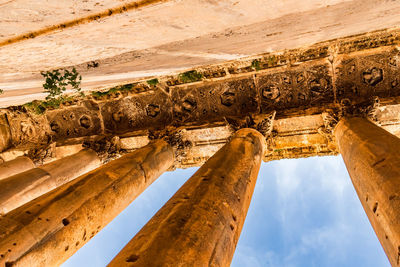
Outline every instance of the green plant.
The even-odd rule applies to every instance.
[[[39,100],[35,100],[31,102],[29,102],[23,105],[26,109],[30,110],[37,114],[43,114],[47,109],[52,108],[56,108],[60,107],[60,105],[72,100],[74,98],[62,95],[61,96],[43,101]]]
[[[261,66],[260,62],[261,64],[260,60],[253,60],[251,66],[251,67],[257,71],[261,70]]]
[[[157,78],[153,78],[155,79],[148,80],[147,83],[152,86],[154,86],[158,84],[159,82]]]
[[[65,69],[63,70],[56,69],[58,70],[49,71],[45,72],[41,72],[41,75],[45,78],[45,82],[43,85],[44,90],[49,94],[45,97],[48,100],[54,99],[60,96],[66,91],[68,86],[69,86],[74,90],[82,95],[84,94],[81,92],[80,83],[81,85],[82,76],[77,72],[75,68],[70,71]]]
[[[111,93],[121,92],[126,91],[131,91],[132,89],[137,83],[130,83],[132,84],[127,84],[120,86],[113,87],[106,91],[94,91],[91,93],[93,96],[100,97],[107,95]]]
[[[199,81],[203,78],[203,74],[196,71],[197,70],[191,70],[193,71],[189,71],[179,74],[179,76],[178,77],[180,81],[184,83],[188,83],[192,82]]]
[[[44,72],[41,72],[41,75],[45,78],[45,82],[43,85],[44,90],[48,93],[45,101],[37,100],[27,103],[23,105],[26,109],[30,110],[37,114],[41,114],[45,112],[48,108],[56,108],[60,107],[60,105],[73,99],[73,97],[63,95],[67,88],[71,88],[77,92],[82,96],[84,95],[80,87],[82,77],[74,68],[70,71],[65,69],[63,70],[56,70]]]
[[[271,67],[277,65],[278,61],[278,60],[275,56],[275,55],[268,57],[268,66]]]

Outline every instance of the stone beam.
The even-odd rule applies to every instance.
[[[393,267],[394,266],[400,266],[400,139],[364,118],[342,118],[335,129],[335,134],[339,148],[359,198],[379,240],[383,247]]]
[[[140,137],[146,139],[165,131],[205,129],[229,125],[233,121],[243,121],[249,117],[263,116],[276,110],[276,120],[289,122],[285,131],[273,131],[274,143],[268,147],[273,150],[264,160],[319,155],[331,155],[337,153],[334,142],[330,142],[317,127],[293,131],[289,129],[294,120],[290,122],[290,118],[311,118],[315,122],[312,127],[321,122],[321,114],[328,109],[335,109],[341,101],[346,99],[355,104],[379,95],[383,107],[399,103],[398,99],[400,90],[398,78],[400,70],[399,50],[400,38],[400,30],[384,30],[377,32],[333,40],[302,48],[262,55],[215,65],[198,68],[173,76],[158,77],[158,81],[127,84],[99,92],[95,92],[83,98],[77,97],[65,103],[61,107],[42,110],[39,102],[1,110],[4,120],[0,120],[0,125],[4,130],[4,145],[0,144],[1,151],[12,148],[31,150],[48,146],[54,142],[59,146],[63,144],[70,144],[105,135],[117,135],[121,137]],[[193,159],[187,158],[185,166],[192,166],[204,161],[206,157],[193,155]],[[214,141],[222,145],[224,136]],[[36,114],[37,110],[44,114]],[[219,148],[214,146],[213,152]],[[394,122],[399,121],[398,116]]]
[[[263,160],[267,162],[272,160],[276,160],[288,158],[298,158],[316,156],[338,155],[338,150],[332,134],[327,131],[324,120],[324,116],[321,114],[300,115],[275,119],[273,125],[273,138],[270,138]],[[174,164],[176,168],[184,168],[200,166],[226,143],[234,132],[231,126],[222,123],[199,127],[188,127],[180,131],[183,141],[192,144],[184,149],[184,153]],[[389,98],[384,101],[380,100],[381,104],[377,109],[376,116],[377,123],[383,128],[396,136],[400,137],[400,98]],[[120,148],[122,153],[131,152],[146,145],[151,141],[147,132],[141,135],[127,136],[121,136],[120,141]],[[81,149],[82,142],[87,139],[75,138],[62,142],[58,142],[55,151],[55,159],[71,154],[71,152]],[[0,153],[0,157],[7,161],[11,160],[28,152],[24,150],[13,149]]]
[[[229,266],[235,250],[246,216],[256,182],[263,154],[265,139],[263,135],[252,129],[241,129],[234,134],[232,139],[202,166],[156,214],[111,262],[108,266]]]
[[[0,218],[0,265],[13,266],[58,266],[85,244],[123,210],[159,176],[174,163],[174,154],[171,146],[164,141],[159,140],[111,162],[52,191],[1,217]]]

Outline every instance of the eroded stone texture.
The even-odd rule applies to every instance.
[[[332,103],[334,99],[333,85],[332,78],[331,67],[328,61],[324,60],[319,62],[307,63],[297,66],[289,67],[283,72],[275,72],[258,75],[258,83],[260,87],[261,101],[261,109],[263,113],[273,110],[277,110],[277,112],[285,112],[285,110],[301,106],[307,108],[325,103]]]
[[[253,77],[250,76],[245,78],[231,79],[209,83],[204,83],[197,86],[188,86],[176,87],[172,89],[172,100],[174,104],[174,122],[176,125],[183,124],[203,124],[205,121],[210,122],[221,121],[221,118],[228,116],[244,116],[258,112],[258,96]]]
[[[95,152],[91,150],[84,150],[75,154],[36,168],[25,171],[0,181],[0,214],[5,214],[14,209],[76,178],[83,174],[88,172],[100,166],[100,160]]]
[[[146,139],[156,136],[160,136],[163,131],[173,132],[179,130],[209,129],[222,126],[234,126],[230,122],[269,114],[276,111],[275,120],[309,121],[313,121],[328,109],[337,109],[344,99],[353,105],[379,95],[382,106],[399,102],[399,86],[397,81],[400,73],[399,57],[400,31],[391,29],[328,41],[301,48],[251,57],[210,66],[200,67],[178,75],[157,77],[157,83],[149,84],[145,80],[118,86],[107,91],[97,92],[64,104],[59,109],[47,110],[42,116],[20,107],[6,110],[8,121],[3,125],[5,130],[10,129],[11,136],[4,135],[4,145],[0,149],[28,149],[33,158],[40,158],[52,146],[79,144],[106,136],[135,137]],[[284,130],[274,127],[272,134],[275,138],[268,147],[264,160],[338,154],[331,134],[325,130],[323,123],[311,128],[297,127],[296,130]],[[176,166],[188,167],[200,165],[212,155],[206,153],[205,145],[192,146],[192,152],[188,152]],[[210,151],[214,152],[227,141],[225,137],[216,137],[214,141],[215,146],[207,144]],[[395,133],[400,117],[388,125]]]
[[[338,124],[335,130],[335,134],[340,151],[360,200],[377,235],[393,267],[394,266],[400,266],[400,153],[400,139],[381,128],[364,118],[343,118]]]
[[[171,147],[164,141],[159,140],[109,163],[62,186],[38,198],[0,218],[0,256],[0,264],[8,266],[52,266],[59,265],[68,258],[87,242],[123,210],[160,175],[172,165],[174,160],[174,155]]]
[[[29,157],[22,156],[21,157],[17,157],[16,159],[9,161],[0,164],[0,180],[2,180],[19,173],[21,173],[30,169],[34,168],[35,166],[31,159],[27,158]]]
[[[109,133],[117,134],[121,134],[129,132],[133,129],[138,130],[158,130],[163,129],[165,125],[170,125],[172,122],[172,103],[170,97],[166,93],[159,89],[146,87],[137,87],[143,89],[131,97],[120,97],[122,93],[113,94],[116,100],[106,101],[101,104],[101,113],[103,117],[105,130]]]
[[[229,266],[248,210],[259,170],[264,149],[264,137],[254,129],[242,129],[237,132],[228,143],[204,164],[178,191],[111,262],[109,266]]]
[[[103,133],[103,123],[101,120],[100,109],[98,103],[91,101],[84,101],[77,106],[67,107],[64,108],[62,113],[58,112],[57,110],[53,110],[46,113],[46,116],[49,123],[51,131],[55,141],[60,140],[64,140],[70,138],[78,137],[95,135]]]
[[[354,99],[355,97],[359,101],[365,100],[371,98],[371,96],[385,97],[398,96],[400,93],[399,75],[400,59],[400,55],[399,50],[395,48],[391,49],[389,48],[376,53],[371,51],[358,55],[340,55],[337,59],[335,73],[336,71],[336,93],[338,101],[344,98]]]
[[[9,123],[8,123],[6,114],[0,114],[0,151],[4,151],[5,150],[11,146],[11,135]]]
[[[7,121],[8,121],[11,135],[11,144],[14,146],[30,148],[35,147],[39,147],[43,145],[47,145],[51,140],[51,133],[50,126],[45,116],[42,116],[27,112],[17,108],[17,109],[10,108],[6,111]]]

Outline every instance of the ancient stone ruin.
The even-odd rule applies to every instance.
[[[222,29],[217,25],[214,31],[204,29],[191,33],[171,31],[164,41],[154,38],[154,52],[144,44],[131,45],[126,40],[134,42],[135,36],[127,36],[122,24],[129,17],[142,16],[150,21],[147,32],[163,26],[150,23],[162,13],[171,22],[170,10],[185,10],[186,3],[172,1],[122,1],[120,7],[107,0],[100,6],[86,0],[92,11],[71,13],[56,12],[50,7],[44,9],[51,15],[36,23],[28,15],[15,24],[0,20],[0,25],[13,27],[0,36],[0,66],[4,66],[0,79],[0,88],[5,87],[0,115],[0,266],[51,266],[61,264],[93,237],[165,171],[196,166],[202,166],[111,262],[109,266],[229,266],[243,225],[262,161],[341,154],[363,207],[392,265],[400,267],[400,45],[400,30],[392,19],[400,7],[399,3],[371,3],[371,9],[362,7],[339,25],[331,24],[327,14],[333,16],[359,6],[361,1],[338,1],[327,7],[312,5],[299,12],[295,18],[309,17],[321,23],[318,34],[300,33],[311,26],[305,20],[294,27],[293,15],[286,13],[272,19],[244,17],[242,25],[233,18],[224,18],[229,25]],[[56,104],[43,99],[41,84],[37,85],[42,70],[75,69],[84,77],[83,93],[72,93]],[[105,43],[118,37],[122,43],[120,49],[99,49],[92,43],[79,43],[91,34],[94,40],[104,38]],[[217,50],[228,43],[230,37],[232,46],[225,46],[231,55],[248,54],[229,59],[228,53],[202,54],[192,52],[213,43]],[[0,11],[10,4],[10,11],[25,0],[16,0],[14,4],[9,1],[0,1]],[[217,4],[192,1],[199,10]],[[370,19],[372,24],[353,26],[357,16],[363,21]],[[264,34],[246,44],[245,32],[249,35]],[[225,7],[232,1],[220,1],[228,13],[236,8]],[[29,6],[30,10],[42,14],[42,7]],[[278,23],[283,18],[291,23],[292,27]],[[274,29],[272,33],[265,34],[265,24]],[[119,79],[126,74],[136,76],[127,80]],[[71,47],[71,51],[61,52],[59,47]],[[151,75],[137,72],[151,70]],[[18,25],[27,22],[26,30]],[[109,37],[107,29],[115,29]],[[373,24],[379,17],[381,24]],[[177,18],[184,20],[184,13]],[[89,30],[88,36],[80,35]],[[183,54],[192,49],[191,55]],[[386,20],[380,17],[386,12]]]

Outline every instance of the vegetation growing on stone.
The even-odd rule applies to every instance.
[[[268,58],[267,62],[269,67],[274,66],[278,63],[277,60],[277,59],[275,55],[273,56],[268,57]]]
[[[47,100],[53,100],[61,96],[67,89],[69,87],[79,93],[82,94],[80,86],[82,78],[82,76],[77,72],[75,68],[73,68],[72,71],[66,70],[68,69],[60,70],[58,69],[53,71],[41,72],[41,75],[45,78],[45,82],[43,85],[44,90],[49,94],[46,97]]]
[[[147,83],[152,86],[154,86],[158,84],[159,82],[160,81],[156,78],[153,79],[149,80],[148,79]]]
[[[120,86],[113,87],[106,91],[96,91],[92,92],[92,96],[99,97],[106,96],[106,95],[118,92],[128,91],[128,92],[132,91],[133,87],[138,83],[130,83],[132,84],[127,84]]]
[[[30,110],[37,114],[42,114],[48,109],[53,109],[58,108],[61,106],[60,105],[73,100],[73,97],[62,95],[61,96],[42,101],[40,100],[35,100],[31,102],[27,103],[23,105],[26,109]]]
[[[257,71],[261,70],[261,67],[260,60],[256,60],[258,59],[254,60],[253,59],[251,66],[251,67]]]
[[[69,101],[73,100],[73,97],[64,95],[64,93],[67,89],[71,89],[83,96],[80,86],[82,77],[74,68],[70,71],[66,69],[62,70],[59,69],[40,73],[45,78],[45,82],[43,85],[44,91],[49,94],[46,96],[46,100],[42,101],[41,100],[37,100],[27,103],[23,105],[26,109],[30,110],[37,114],[42,114],[48,109],[59,108],[61,104],[63,104]]]
[[[187,83],[199,81],[203,78],[203,74],[196,71],[197,70],[191,70],[193,71],[189,71],[179,74],[178,79],[183,83]]]

